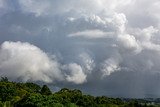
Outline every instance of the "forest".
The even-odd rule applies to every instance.
[[[29,82],[24,83],[20,82],[15,82],[9,81],[7,77],[1,77],[0,82],[0,107],[160,107],[159,102],[150,101],[143,99],[125,99],[125,100],[121,98],[112,98],[105,96],[94,96],[83,94],[80,90],[76,89],[71,89],[63,88],[57,92],[53,92],[49,89],[47,85],[43,85],[41,86],[35,83]]]

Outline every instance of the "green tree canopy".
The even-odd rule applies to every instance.
[[[51,95],[52,93],[48,87],[47,85],[43,85],[43,86],[41,90],[41,94],[44,95]]]

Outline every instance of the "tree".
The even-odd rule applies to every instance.
[[[1,82],[9,82],[8,78],[6,77],[1,77],[0,83]]]
[[[26,84],[25,82],[25,86],[28,88],[30,89],[28,91],[39,93],[41,89],[42,88],[38,85],[34,83],[27,82]]]
[[[43,85],[42,89],[41,90],[41,94],[44,95],[51,95],[52,93],[48,87],[46,86],[48,85]]]
[[[15,86],[13,85],[15,84],[9,83],[3,83],[5,84],[0,84],[0,99],[2,102],[9,101],[15,96],[17,95],[17,91]]]

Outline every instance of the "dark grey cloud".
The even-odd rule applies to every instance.
[[[105,95],[123,97],[159,97],[160,95],[159,91],[160,86],[158,85],[160,69],[159,65],[160,49],[160,40],[159,35],[160,23],[159,6],[160,2],[157,0],[150,1],[146,0],[137,1],[139,0],[114,0],[110,1],[106,0],[79,0],[81,1],[67,0],[17,0],[13,1],[9,0],[0,0],[0,41],[1,45],[0,54],[0,75],[7,75],[11,80],[34,81],[36,82],[41,81],[60,87],[81,88],[84,92],[96,95]],[[35,75],[40,75],[36,78],[34,78]]]

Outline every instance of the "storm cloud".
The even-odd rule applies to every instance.
[[[60,87],[78,88],[83,90],[84,92],[96,95],[106,95],[116,97],[160,97],[160,86],[159,82],[160,66],[160,21],[159,6],[160,2],[157,0],[140,0],[142,1],[134,0],[81,0],[77,1],[73,0],[25,0],[0,0],[0,42],[1,46],[0,51],[0,75],[9,77],[10,80],[32,81],[36,82],[41,81],[62,88]]]

